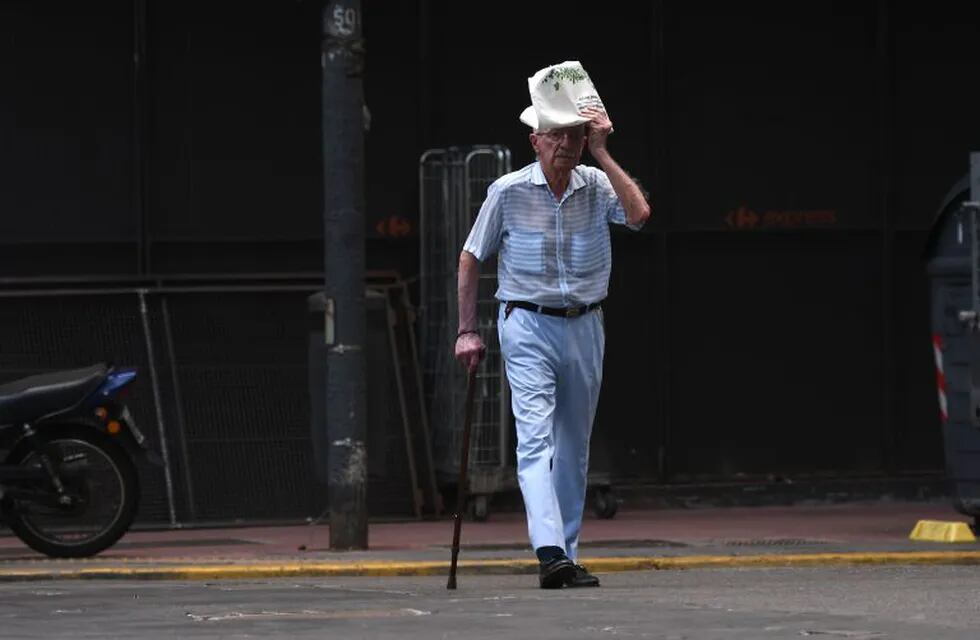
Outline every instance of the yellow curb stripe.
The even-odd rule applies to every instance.
[[[325,563],[321,562],[187,565],[144,567],[95,567],[72,569],[0,569],[0,581],[63,579],[90,579],[199,580],[361,576],[385,577],[396,576],[423,576],[446,575],[450,563],[442,561],[390,562],[372,562]],[[838,565],[951,564],[980,564],[980,551],[925,551],[921,552],[867,552],[665,557],[661,556],[584,558],[579,561],[595,572],[609,572],[651,570],[678,570],[704,568],[796,567]],[[459,572],[463,574],[529,574],[537,571],[537,562],[529,559],[463,561],[459,563]]]
[[[835,553],[710,556],[597,558],[580,561],[592,571],[603,572],[640,570],[644,569],[677,570],[699,568],[726,568],[873,564],[980,564],[980,551],[966,551],[956,552],[937,551],[933,552],[851,552]]]

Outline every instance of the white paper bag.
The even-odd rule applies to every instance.
[[[567,127],[585,123],[590,119],[581,116],[581,110],[591,106],[605,111],[604,106],[587,73],[578,61],[567,61],[560,64],[552,65],[541,70],[528,79],[529,92],[532,104],[524,110],[520,116],[520,120],[535,130],[544,130]]]

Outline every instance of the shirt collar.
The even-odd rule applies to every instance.
[[[532,167],[530,175],[530,182],[535,185],[547,185],[547,181],[542,169],[539,161],[535,161]],[[570,193],[586,185],[585,180],[577,166],[572,170],[568,189],[566,193]]]

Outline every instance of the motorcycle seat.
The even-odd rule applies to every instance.
[[[72,409],[97,389],[106,377],[109,367],[101,363],[84,368],[35,375],[13,381],[0,385],[0,425],[31,422]]]

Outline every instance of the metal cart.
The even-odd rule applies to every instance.
[[[457,271],[459,252],[478,213],[489,185],[511,169],[510,150],[498,144],[428,150],[421,156],[419,170],[420,204],[420,336],[423,376],[436,454],[437,476],[442,483],[451,484],[457,478],[465,394],[465,372],[452,356],[451,349],[458,325],[457,290]],[[471,515],[478,520],[487,519],[491,494],[515,487],[515,476],[509,460],[512,427],[509,392],[497,337],[496,322],[496,264],[492,258],[481,269],[478,297],[478,328],[488,351],[478,370],[470,452],[469,487]]]

